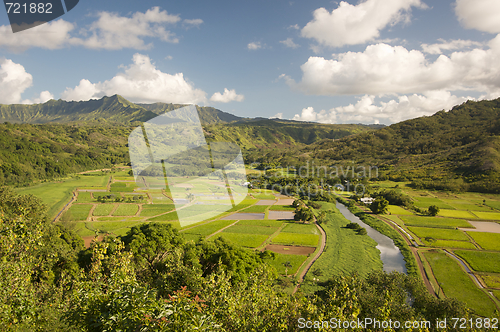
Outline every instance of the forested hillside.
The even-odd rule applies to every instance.
[[[468,190],[488,192],[500,192],[500,99],[490,101],[468,102],[455,107],[448,112],[441,111],[430,117],[423,117],[406,121],[375,131],[366,132],[336,140],[326,139],[305,147],[276,153],[266,158],[280,161],[287,165],[293,156],[299,156],[297,164],[303,164],[307,161],[326,166],[341,165],[371,165],[380,167],[381,180],[387,178],[398,181],[412,181],[416,187],[457,190]]]
[[[39,125],[2,123],[0,129],[0,185],[26,186],[40,180],[58,178],[72,173],[101,168],[109,168],[117,164],[126,164],[130,162],[127,145],[129,133],[136,127],[131,126],[103,124],[97,125],[37,124]],[[255,123],[251,122],[239,124],[218,124],[205,127],[206,136],[208,140],[235,142],[241,146],[247,161],[252,159],[266,151],[276,150],[281,151],[284,147],[303,146],[323,138],[341,137],[369,129],[369,127],[354,125],[330,125],[287,123],[278,123],[272,119]]]

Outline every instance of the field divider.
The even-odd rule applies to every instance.
[[[259,247],[255,248],[255,250],[262,251],[268,244],[272,244],[270,242],[273,238],[277,236],[286,225],[288,223],[283,222],[281,226],[262,243]]]
[[[204,238],[207,239],[208,239],[214,236],[219,233],[223,232],[226,229],[238,223],[241,220],[238,220],[233,223],[211,234]]]

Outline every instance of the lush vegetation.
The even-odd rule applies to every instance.
[[[169,224],[149,223],[133,227],[121,237],[106,237],[100,242],[93,242],[90,248],[85,249],[81,240],[71,231],[61,225],[49,222],[45,216],[43,204],[35,196],[16,196],[13,192],[3,189],[0,193],[1,212],[0,223],[0,255],[2,262],[0,269],[0,320],[3,330],[78,331],[133,331],[140,330],[185,331],[195,330],[206,331],[296,331],[298,319],[315,320],[329,320],[332,315],[339,319],[354,320],[366,317],[397,320],[434,320],[439,317],[469,317],[464,306],[454,300],[436,300],[428,294],[417,279],[401,274],[370,273],[365,279],[358,276],[333,276],[321,284],[322,289],[310,297],[302,294],[291,296],[282,291],[275,269],[264,262],[269,259],[269,254],[247,250],[220,238],[208,241],[186,241],[180,233]],[[286,268],[295,265],[300,261],[287,260],[282,264]],[[285,255],[277,259],[272,265],[287,259]],[[413,300],[410,306],[407,300],[409,293]]]

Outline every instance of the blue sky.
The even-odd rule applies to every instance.
[[[50,99],[87,100],[117,93],[134,102],[155,102],[192,103],[213,107],[244,117],[271,117],[328,123],[392,123],[449,109],[469,99],[492,99],[500,96],[500,15],[500,0],[442,0],[290,1],[271,0],[259,1],[179,1],[131,0],[109,1],[82,0],[73,10],[58,19],[35,28],[13,34],[5,11],[0,11],[0,103],[39,103]]]

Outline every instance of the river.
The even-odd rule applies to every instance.
[[[352,213],[348,209],[345,205],[337,202],[336,206],[346,219],[350,221],[358,224],[366,229],[369,236],[379,244],[375,247],[380,250],[380,257],[383,263],[383,270],[388,273],[395,271],[406,273],[406,268],[404,258],[398,247],[396,247],[392,239],[382,234],[365,223]]]

